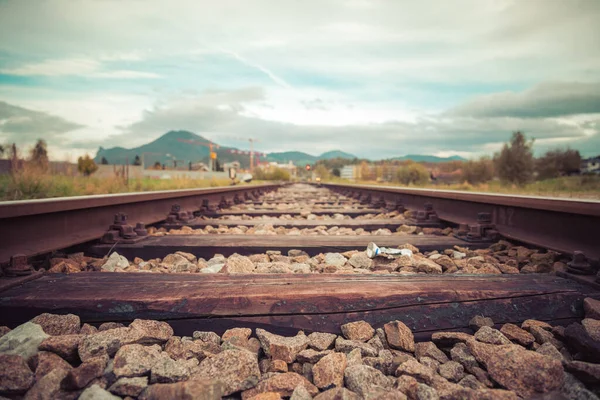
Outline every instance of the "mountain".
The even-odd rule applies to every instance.
[[[319,160],[331,159],[336,158],[353,159],[357,156],[338,150],[332,150],[324,153],[318,156],[314,156],[305,152],[294,151],[271,153],[267,154],[267,161],[274,161],[280,163],[287,163],[291,160],[295,165],[312,164]]]
[[[318,160],[329,159],[335,158],[352,159],[357,158],[356,156],[342,151],[340,150],[332,150],[334,151],[329,151],[324,153],[317,157]]]
[[[132,163],[137,155],[142,158],[145,165],[152,165],[157,161],[168,164],[173,162],[173,158],[187,162],[191,161],[196,161],[204,159],[208,160],[209,152],[209,148],[205,146],[193,145],[178,140],[195,140],[208,143],[208,140],[201,136],[187,131],[170,131],[157,139],[147,144],[131,149],[126,149],[121,147],[117,147],[106,149],[102,147],[99,148],[95,158],[96,163],[100,163],[103,157],[111,164],[119,164]]]
[[[100,147],[94,159],[99,164],[104,157],[111,164],[132,164],[136,156],[140,157],[147,167],[158,161],[162,164],[172,165],[174,159],[179,161],[178,165],[187,165],[190,161],[208,163],[210,150],[208,146],[209,140],[192,132],[180,130],[182,131],[170,131],[150,143],[131,149],[120,147],[106,148]],[[314,156],[303,152],[293,151],[267,154],[266,158],[256,155],[256,160],[265,161],[274,161],[280,163],[287,163],[291,160],[295,165],[312,164],[318,160],[340,157],[352,159],[356,156],[337,150]],[[249,167],[251,157],[247,154],[239,154],[236,148],[223,146],[216,147],[216,143],[214,149],[217,154],[217,159],[221,165],[233,161],[239,161],[243,167]],[[197,145],[184,142],[180,140],[203,142],[207,145]]]
[[[451,161],[466,161],[466,159],[460,156],[440,157],[428,155],[406,155],[404,156],[391,158],[391,160],[406,161],[411,160],[415,162],[422,162],[435,163]]]

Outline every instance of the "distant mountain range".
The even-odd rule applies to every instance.
[[[407,161],[410,160],[417,162],[423,162],[434,163],[452,161],[466,161],[466,159],[460,156],[440,157],[428,155],[407,155],[399,157],[391,158],[391,160]]]
[[[186,164],[190,162],[208,162],[210,150],[208,146],[209,140],[197,134],[187,131],[170,131],[153,141],[139,147],[128,149],[122,147],[104,148],[100,146],[95,157],[95,162],[100,163],[104,157],[110,164],[132,164],[137,155],[147,167],[158,161],[162,164],[172,164],[174,159],[178,160],[179,165]],[[339,150],[332,150],[317,156],[297,151],[267,153],[266,157],[257,156],[260,161],[271,161],[281,163],[292,162],[297,165],[312,164],[319,160],[338,158],[351,159],[357,158],[356,156]],[[216,150],[218,159],[221,164],[237,160],[241,163],[242,167],[248,167],[250,163],[249,154],[241,154],[239,149],[232,147],[221,146]],[[439,162],[465,159],[457,156],[445,158],[423,155],[408,155],[401,157],[393,158],[393,160],[411,160],[419,162]],[[193,141],[207,145],[193,144],[188,142]]]

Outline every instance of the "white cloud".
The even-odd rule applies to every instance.
[[[0,69],[0,73],[9,75],[28,76],[47,76],[51,77],[60,76],[66,76],[70,75],[97,78],[141,79],[152,79],[161,77],[156,73],[116,69],[118,70],[107,70],[105,65],[100,61],[92,58],[76,57],[75,58],[55,59],[50,59],[35,63],[24,64],[18,67]],[[103,60],[135,60],[134,56],[128,56],[125,58],[114,58],[118,56],[105,56]]]

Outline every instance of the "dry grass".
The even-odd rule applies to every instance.
[[[136,179],[130,179],[127,185],[120,177],[103,178],[76,176],[51,175],[32,168],[27,167],[11,175],[0,175],[0,201],[20,200],[87,195],[134,192],[185,189],[224,186],[230,185],[230,179],[214,179],[196,180],[188,178],[178,178],[165,180],[148,178]]]
[[[509,185],[505,185],[498,181],[492,181],[477,185],[472,185],[467,183],[457,184],[436,184],[430,183],[411,187],[450,190],[481,192],[521,195],[532,195],[536,196],[587,199],[593,199],[600,200],[600,176],[588,175],[578,176],[563,177],[533,182],[523,186]],[[359,184],[369,184],[395,186],[404,186],[397,183],[366,181],[360,181]],[[341,183],[348,183],[348,181],[337,178],[334,182]]]

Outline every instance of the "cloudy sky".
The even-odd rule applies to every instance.
[[[0,0],[0,142],[15,142],[26,147],[38,138],[47,140],[52,158],[74,158],[86,152],[94,154],[98,146],[139,146],[172,129],[188,129],[222,144],[248,148],[244,138],[256,138],[258,151],[298,150],[316,154],[337,148],[363,157],[382,158],[408,154],[419,154],[476,156],[495,152],[517,129],[536,139],[536,152],[567,145],[587,155],[600,154],[600,0],[391,0],[213,0]]]

